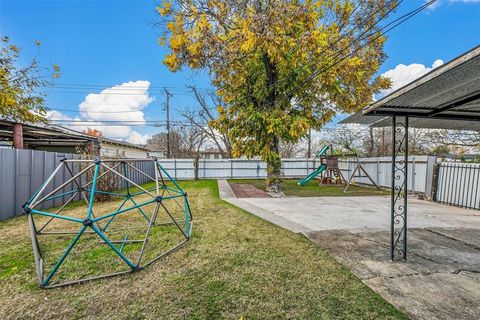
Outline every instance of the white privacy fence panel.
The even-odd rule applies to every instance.
[[[227,179],[256,178],[261,179],[267,176],[266,163],[257,159],[199,159],[198,177],[201,179]],[[380,157],[376,158],[359,158],[360,163],[374,181],[380,186],[388,188],[391,186],[391,157]],[[418,192],[425,192],[427,184],[427,162],[428,156],[409,156],[408,179],[408,190]],[[301,158],[296,158],[292,159],[282,159],[282,173],[285,178],[303,178],[321,164],[317,158],[316,160]],[[170,171],[172,176],[178,179],[192,179],[195,177],[194,170],[194,159],[162,159],[160,162],[164,168]],[[348,180],[356,166],[356,162],[355,158],[347,159],[340,158],[339,161],[339,167],[342,171],[343,176]],[[353,182],[361,184],[372,184],[367,178],[355,178]]]
[[[159,159],[160,165],[170,174],[172,178],[179,179],[184,179],[186,180],[194,178],[194,161],[191,159]]]
[[[28,198],[53,171],[63,157],[73,158],[79,156],[60,153],[29,150],[20,150],[0,149],[0,220],[23,213],[22,206]],[[257,159],[200,159],[198,163],[198,178],[203,179],[240,179],[245,178],[262,179],[267,176],[267,167],[266,163]],[[408,166],[408,189],[411,191],[428,193],[432,184],[433,168],[435,163],[428,156],[410,156]],[[360,163],[374,181],[380,186],[388,188],[391,186],[391,157],[381,157],[377,158],[359,158]],[[299,179],[304,177],[321,164],[319,160],[297,158],[293,159],[282,159],[282,173],[285,178]],[[195,161],[191,159],[159,159],[160,163],[173,179],[190,180],[195,178]],[[356,165],[356,159],[339,158],[339,167],[342,171],[343,176],[348,180]],[[133,165],[151,176],[155,175],[152,163],[148,161],[134,163]],[[149,178],[130,168],[126,168],[126,173],[137,183],[146,182]],[[459,192],[461,193],[473,186],[478,186],[478,176],[471,179],[468,186],[460,187]],[[59,185],[70,176],[68,172],[62,172],[56,179],[54,185]],[[449,185],[453,183],[453,178],[440,175],[444,184]],[[354,182],[362,184],[371,184],[367,178],[355,178]],[[438,190],[439,199],[444,199],[444,194],[446,189]],[[460,205],[465,205],[467,200],[462,201],[452,201]],[[58,199],[53,205],[59,205],[63,200]],[[464,175],[458,168],[454,174]],[[74,188],[73,184],[64,189],[70,188]]]
[[[256,178],[261,179],[267,177],[267,167],[266,163],[257,159],[199,159],[198,177],[201,179],[231,179],[229,178],[241,179]],[[303,159],[282,159],[282,173],[285,178],[300,178],[305,176],[315,169],[320,164],[319,160]],[[193,179],[195,176],[195,167],[193,159],[160,159],[159,162],[165,169],[169,171],[172,177],[183,180]]]
[[[480,181],[480,164],[451,163],[445,162],[439,165],[438,164],[436,179],[436,192],[434,198],[437,202],[456,206],[474,209],[480,209],[480,191],[479,187]]]
[[[433,169],[428,170],[428,156],[410,156],[408,160],[408,190],[411,191],[424,193],[428,190],[427,177],[427,173]],[[359,162],[368,174],[379,186],[389,188],[391,187],[391,176],[392,172],[391,161],[391,157],[376,157],[374,158],[359,158]],[[346,180],[348,180],[352,174],[357,164],[355,158],[349,159],[339,159],[339,167]],[[365,177],[354,178],[354,182],[361,184],[372,185],[369,179]]]
[[[303,177],[307,175],[317,168],[320,164],[320,160],[302,159],[282,159],[282,172],[285,177]]]

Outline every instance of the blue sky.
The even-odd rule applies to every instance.
[[[92,96],[85,101],[87,93],[97,93],[112,86],[128,83],[126,87],[144,98],[136,112],[125,113],[122,119],[135,119],[140,115],[147,120],[165,119],[164,102],[165,98],[161,93],[162,86],[172,87],[171,105],[174,118],[179,118],[178,112],[194,105],[194,100],[182,89],[187,84],[195,84],[203,89],[209,86],[208,78],[204,73],[187,71],[172,74],[161,64],[166,50],[157,44],[157,29],[152,25],[158,20],[154,9],[158,2],[150,0],[120,1],[109,0],[97,1],[46,1],[0,0],[0,34],[9,36],[12,42],[21,47],[25,58],[29,59],[38,54],[43,64],[55,63],[60,64],[62,75],[56,82],[60,87],[49,90],[48,105],[54,109],[61,109],[62,116],[74,118],[79,116],[79,105],[84,102],[83,109],[88,108],[102,97]],[[480,0],[440,0],[436,6],[419,14],[389,33],[385,49],[389,57],[381,68],[380,73],[390,71],[400,82],[425,72],[438,59],[446,62],[480,43]],[[115,128],[109,130],[108,135],[137,142],[164,129],[152,127],[133,127],[126,130]],[[422,4],[424,0],[404,0],[395,16],[405,13]],[[115,105],[123,98],[117,95],[111,104],[102,99],[105,108],[96,110],[115,110]],[[38,39],[42,44],[39,52],[33,43]],[[61,87],[61,83],[72,85],[77,89]],[[92,113],[105,119],[110,114]],[[145,91],[145,81],[149,81],[150,89]],[[395,68],[400,64],[405,64],[404,68]],[[136,136],[132,138],[132,132],[137,132]]]

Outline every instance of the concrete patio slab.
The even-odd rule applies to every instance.
[[[409,200],[409,249],[407,262],[391,262],[389,254],[390,236],[390,197],[369,197],[272,198],[267,199],[249,198],[240,199],[232,198],[223,198],[227,201],[262,218],[294,232],[300,232],[329,252],[339,261],[346,266],[366,284],[414,319],[480,319],[480,212],[472,210],[446,206],[413,198]]]
[[[261,199],[255,198],[248,198],[242,199],[243,202],[254,205],[287,219],[303,225],[311,230],[390,230],[390,198],[385,196],[359,196],[357,197],[316,197]],[[408,219],[409,227],[414,228],[442,227],[447,228],[451,227],[462,228],[480,228],[480,212],[461,208],[453,207],[411,198],[409,200]]]
[[[346,230],[337,230],[315,231],[306,234],[309,238],[331,253],[338,260],[346,266],[366,284],[391,303],[395,305],[414,319],[480,319],[480,248],[456,239],[441,234],[453,233],[480,234],[480,229],[453,229],[445,230],[437,227],[433,230],[414,228],[409,231],[409,254],[407,262],[389,262],[389,235],[387,231],[361,232],[354,232]]]

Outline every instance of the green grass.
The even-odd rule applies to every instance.
[[[404,315],[367,287],[349,271],[322,249],[301,235],[284,230],[218,199],[218,189],[215,181],[182,182],[188,192],[195,221],[192,241],[174,253],[158,261],[142,271],[118,277],[55,289],[43,290],[37,287],[30,240],[25,217],[14,218],[0,223],[0,269],[1,275],[0,298],[0,319],[34,318],[39,319],[66,318],[159,319],[240,319],[242,315],[246,319],[405,319]],[[75,268],[88,269],[89,265],[105,254],[101,248],[93,251],[78,264],[69,266],[70,272],[75,272]],[[113,206],[111,202],[101,206]]]
[[[346,193],[343,192],[345,186],[340,184],[338,185],[319,185],[319,181],[311,181],[303,186],[297,184],[298,180],[287,179],[282,181],[281,186],[281,191],[287,196],[309,197],[328,196],[361,196],[384,195],[389,195],[388,191],[382,189],[378,190],[375,188],[356,185],[351,185]],[[265,180],[249,179],[233,179],[228,181],[231,183],[237,183],[252,184],[258,189],[266,191],[266,185]]]

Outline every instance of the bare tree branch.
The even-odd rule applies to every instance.
[[[215,115],[210,111],[213,110],[209,106],[204,95],[200,93],[195,86],[187,86],[192,92],[200,107],[194,110],[185,110],[182,115],[192,126],[202,131],[206,135],[205,140],[207,138],[213,142],[224,157],[231,158],[231,145],[227,136],[214,130],[210,125],[211,121],[215,120]],[[219,99],[213,94],[209,94],[210,98],[215,107],[219,106]]]

